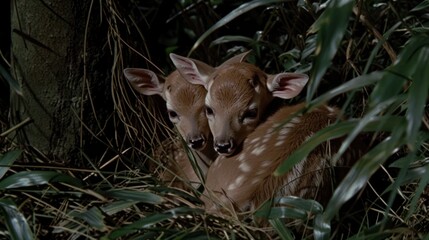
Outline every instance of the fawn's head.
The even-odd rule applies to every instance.
[[[308,80],[308,76],[304,74],[294,73],[281,73],[273,75],[267,74],[252,64],[241,62],[232,62],[222,65],[218,68],[212,68],[203,63],[195,61],[191,59],[176,55],[170,55],[177,69],[185,79],[192,83],[204,86],[207,90],[207,94],[205,98],[206,114],[209,121],[209,126],[214,138],[214,145],[215,149],[219,154],[226,155],[231,155],[235,153],[237,149],[248,135],[254,130],[264,117],[265,110],[274,97],[279,97],[285,99],[293,98],[300,93]]]
[[[177,71],[172,72],[166,79],[159,77],[153,72],[147,69],[131,68],[124,69],[124,74],[135,90],[144,95],[161,95],[166,102],[169,119],[176,127],[190,148],[196,150],[200,150],[204,148],[211,137],[210,131],[205,113],[204,99],[206,95],[206,91],[204,87],[191,84],[181,77]]]

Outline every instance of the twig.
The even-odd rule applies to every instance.
[[[0,134],[0,137],[4,137],[11,133],[12,132],[23,127],[24,126],[33,121],[33,120],[29,117],[27,118],[20,123],[11,128]]]

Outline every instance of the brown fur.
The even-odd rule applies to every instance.
[[[267,75],[261,70],[252,64],[244,63],[235,63],[219,69],[214,72],[209,79],[208,88],[208,94],[210,98],[208,105],[215,113],[214,119],[210,123],[210,128],[213,134],[215,142],[227,142],[232,139],[235,145],[239,146],[247,135],[254,130],[261,120],[266,107],[271,102],[272,98],[271,94],[267,88]],[[258,108],[258,116],[250,122],[243,123],[240,120],[249,107],[253,102]]]
[[[332,140],[319,146],[311,152],[307,158],[296,165],[293,169],[282,176],[276,177],[272,174],[278,166],[310,136],[337,120],[337,110],[323,106],[303,115],[298,115],[299,123],[295,117],[281,126],[276,127],[302,108],[302,104],[293,106],[283,107],[254,130],[244,142],[242,151],[238,154],[231,157],[219,156],[207,173],[206,188],[202,198],[208,211],[215,213],[224,212],[225,208],[231,211],[241,211],[258,208],[261,204],[269,199],[278,195],[285,196],[291,195],[306,198],[315,199],[323,202],[331,192],[331,170],[332,166],[330,159],[340,146],[339,140]],[[239,178],[243,179],[237,182]]]

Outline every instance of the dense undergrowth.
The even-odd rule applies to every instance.
[[[11,139],[4,138],[14,127],[1,133],[0,178],[0,236],[13,239],[51,239],[270,239],[308,238],[325,239],[428,239],[429,227],[429,116],[428,105],[429,83],[429,1],[365,1],[361,0],[301,1],[261,0],[247,1],[181,1],[172,5],[171,1],[153,0],[149,1],[133,1],[130,13],[122,13],[120,1],[101,1],[102,20],[109,23],[109,44],[115,64],[112,68],[112,92],[115,103],[118,128],[118,138],[110,142],[119,144],[109,147],[118,149],[118,155],[104,159],[87,159],[89,168],[61,167],[49,165],[47,160],[38,156],[29,156],[33,151],[16,147]],[[339,122],[316,134],[279,167],[276,174],[282,174],[302,159],[319,143],[335,137],[346,136],[337,157],[348,148],[358,134],[367,133],[372,149],[355,164],[338,187],[326,207],[321,207],[317,202],[289,197],[281,199],[288,207],[272,207],[268,205],[256,213],[247,213],[241,220],[209,216],[202,211],[197,191],[185,192],[162,185],[156,177],[156,172],[148,172],[147,161],[161,162],[152,156],[153,146],[159,145],[164,138],[176,136],[164,119],[159,103],[154,99],[137,96],[123,78],[122,69],[129,66],[155,69],[159,65],[166,74],[172,69],[167,57],[171,51],[216,65],[235,53],[250,49],[254,50],[250,61],[269,73],[284,71],[304,72],[311,76],[307,91],[298,101],[306,100],[309,110],[324,103],[336,105],[349,120]],[[268,215],[270,227],[260,227],[254,222],[255,215]],[[37,159],[37,163],[28,163],[28,158]]]

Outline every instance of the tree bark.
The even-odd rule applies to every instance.
[[[101,24],[97,2],[92,6],[92,1],[77,0],[71,1],[52,0],[48,1],[37,1],[15,0],[12,4],[12,73],[22,86],[22,96],[12,96],[12,117],[11,121],[16,124],[29,116],[33,121],[18,133],[18,140],[21,144],[32,146],[55,161],[68,163],[72,160],[82,160],[82,151],[98,156],[100,143],[91,135],[104,133],[108,116],[113,110],[110,91],[109,65],[107,55],[103,52],[102,47],[106,42],[106,35]]]

